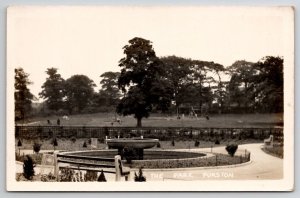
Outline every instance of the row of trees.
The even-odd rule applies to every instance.
[[[43,86],[39,96],[45,100],[46,107],[56,113],[60,111],[66,111],[71,114],[77,113],[101,111],[101,107],[110,107],[111,110],[123,115],[134,115],[137,119],[138,126],[140,126],[142,118],[148,116],[152,111],[201,114],[201,110],[208,109],[212,112],[226,113],[237,112],[283,112],[283,58],[267,56],[255,63],[241,60],[226,68],[220,64],[212,62],[189,59],[175,56],[157,57],[150,41],[142,38],[134,38],[123,48],[125,56],[119,62],[121,72],[106,72],[101,75],[101,88],[99,92],[94,92],[95,83],[85,75],[75,75],[65,80],[61,77],[56,68],[48,68],[46,72],[48,76]],[[27,88],[30,83],[28,76],[22,68],[17,68],[15,76],[15,102],[16,114],[24,119],[24,112],[30,111],[30,103],[34,97]]]

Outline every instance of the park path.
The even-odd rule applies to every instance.
[[[251,163],[246,164],[234,167],[203,168],[191,168],[167,170],[152,170],[148,169],[143,171],[147,179],[151,181],[156,181],[163,180],[161,181],[180,180],[222,180],[227,179],[240,180],[265,179],[282,179],[283,175],[283,159],[278,158],[265,153],[261,150],[262,144],[247,144],[243,145],[240,145],[236,154],[243,153],[245,149],[251,152]],[[223,147],[217,147],[213,148],[213,152],[220,153],[226,153],[224,145]],[[210,152],[210,148],[205,148],[201,149],[192,149],[189,151],[200,152]]]
[[[236,155],[242,154],[246,149],[251,152],[251,163],[249,163],[233,167],[234,166],[222,167],[202,167],[173,169],[169,170],[165,169],[144,169],[143,173],[147,179],[147,181],[169,181],[184,180],[188,181],[201,180],[246,180],[269,179],[283,179],[283,159],[278,158],[265,153],[261,150],[262,144],[261,143],[257,144],[250,144],[240,145]],[[212,152],[221,153],[226,153],[224,145],[220,147],[214,147]],[[197,152],[211,152],[211,148],[201,148],[197,149],[191,149],[188,151]],[[22,164],[16,163],[16,172],[19,173],[23,171]],[[114,181],[115,176],[112,174],[107,174],[106,177],[108,181]],[[49,167],[47,168],[43,168],[42,171],[45,175],[48,172],[53,171],[53,168]],[[41,173],[41,168],[36,166],[35,170],[36,174]],[[133,169],[131,172],[131,176],[130,180],[133,180],[134,172],[138,171]],[[188,149],[177,149],[180,150],[185,151]]]

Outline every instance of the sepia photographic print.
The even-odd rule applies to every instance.
[[[7,167],[7,191],[293,191],[294,185],[294,7],[214,7],[186,6],[12,6],[7,9]]]

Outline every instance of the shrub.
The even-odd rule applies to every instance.
[[[47,177],[47,175],[41,175],[41,181],[44,182],[48,182],[49,181]]]
[[[134,177],[135,182],[145,182],[146,181],[146,177],[144,176],[143,175],[142,168],[139,168],[139,171],[138,176],[135,171],[135,175],[135,179]]]
[[[56,138],[55,137],[52,143],[54,147],[59,145],[58,144],[58,143]]]
[[[71,140],[74,144],[76,142],[76,138],[74,137],[72,137]]]
[[[33,145],[33,150],[35,153],[39,153],[39,152],[41,148],[41,144],[35,142]]]
[[[225,147],[227,148],[225,148],[229,155],[233,157],[238,148],[238,145],[236,144],[230,144]]]
[[[25,160],[24,158],[23,169],[23,174],[26,179],[31,180],[34,175],[35,171],[34,173],[34,169],[35,165],[32,158],[28,155],[27,154]]]
[[[107,182],[107,181],[104,174],[103,170],[101,170],[101,172],[98,178],[98,182]]]
[[[215,144],[218,144],[219,146],[220,142],[218,139],[215,141]]]
[[[41,181],[44,182],[54,181],[56,177],[50,172],[48,175],[46,174],[41,175]]]
[[[47,176],[49,180],[55,180],[56,176],[55,178],[55,175],[50,172],[49,173]]]
[[[19,138],[17,145],[19,147],[23,146],[22,145],[22,143],[20,139]]]
[[[195,142],[195,147],[199,147],[200,143],[197,139]]]
[[[87,181],[96,181],[97,179],[97,172],[96,171],[88,170],[87,170],[85,175],[84,176],[84,180]]]
[[[59,177],[61,182],[71,182],[73,177],[74,177],[74,175],[75,171],[69,168],[65,168],[61,169],[61,171]]]
[[[83,146],[85,149],[87,146],[86,141],[84,141]]]
[[[82,171],[79,171],[75,173],[73,179],[72,177],[72,181],[77,182],[84,182],[84,178],[82,177],[83,175]]]
[[[189,134],[189,138],[192,139],[193,139],[193,135],[192,130]]]

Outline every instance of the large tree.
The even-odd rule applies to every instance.
[[[254,81],[256,85],[255,90],[255,94],[257,106],[258,109],[262,109],[265,112],[283,112],[283,81],[284,83],[283,76],[283,63],[284,61],[282,57],[267,56],[263,58],[254,65],[255,71],[256,69]]]
[[[111,72],[107,72],[103,73],[100,77],[103,79],[100,82],[100,83],[102,87],[99,92],[99,96],[102,100],[104,103],[102,105],[114,106],[115,105],[119,102],[121,95],[120,91],[118,87],[118,79],[120,75],[120,73],[118,72],[113,72],[109,71]]]
[[[62,108],[63,108],[64,88],[64,80],[61,76],[61,75],[57,73],[57,69],[55,68],[47,68],[46,74],[47,72],[48,76],[48,77],[45,82],[42,86],[42,92],[39,93],[40,97],[45,99],[46,104],[49,109],[57,111],[58,110]]]
[[[29,81],[29,74],[26,73],[23,69],[24,68],[18,68],[16,69],[15,70],[15,85],[14,83],[15,89],[14,97],[15,99],[15,119],[23,119],[30,113],[31,109],[31,105],[32,101],[34,98],[33,94],[30,91],[27,86],[33,83]]]
[[[223,103],[222,88],[222,84],[223,82],[221,80],[220,73],[225,71],[224,66],[217,63],[205,61],[195,60],[193,62],[192,60],[191,68],[192,72],[191,77],[195,86],[197,89],[197,95],[195,98],[197,101],[200,108],[204,105],[210,107],[211,104],[214,99],[214,96],[216,96],[216,100],[222,105]],[[217,91],[213,96],[213,88]]]
[[[179,109],[180,105],[184,103],[189,101],[190,98],[193,98],[193,94],[192,87],[192,82],[189,76],[192,73],[191,68],[192,60],[174,56],[170,56],[166,57],[162,57],[161,60],[163,62],[166,73],[172,89],[174,101],[176,109],[177,115],[178,117]]]
[[[228,85],[229,99],[229,103],[237,103],[239,106],[244,108],[244,112],[248,112],[251,106],[252,110],[266,113],[271,112],[283,112],[283,59],[280,57],[267,56],[258,61],[257,63],[253,63],[245,61],[236,61],[233,65],[228,68],[231,74],[231,78]]]
[[[133,114],[137,120],[137,126],[139,127],[143,126],[141,122],[143,117],[148,117],[153,107],[158,106],[164,111],[168,108],[170,101],[171,93],[163,66],[162,62],[160,60],[156,55],[150,41],[142,38],[135,37],[129,41],[129,45],[123,46],[125,57],[119,61],[119,65],[122,69],[118,82],[119,88],[123,91],[124,95],[117,107],[117,112],[126,115]]]
[[[231,74],[231,78],[228,87],[229,95],[230,99],[230,103],[234,102],[238,104],[238,107],[244,106],[243,107],[245,113],[249,111],[249,107],[254,106],[255,96],[253,90],[254,92],[255,85],[254,81],[255,77],[254,76],[256,72],[254,68],[254,63],[243,60],[241,60],[234,62],[228,69],[228,70]]]
[[[88,105],[92,98],[94,93],[94,91],[93,87],[96,86],[93,81],[86,76],[84,75],[74,75],[70,77],[70,78],[66,80],[65,85],[66,101],[67,107],[70,113],[77,112],[81,113],[80,112]]]

